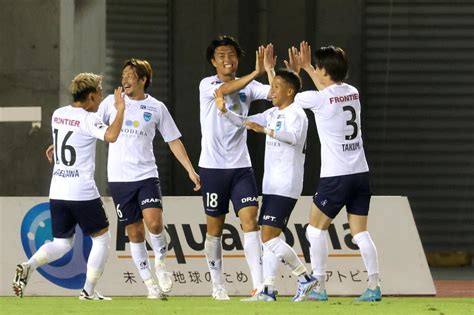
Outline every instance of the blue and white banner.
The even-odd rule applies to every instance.
[[[435,295],[435,289],[407,198],[377,196],[372,198],[369,220],[369,230],[378,250],[383,293],[390,295]],[[211,284],[203,250],[206,229],[201,197],[163,197],[164,215],[169,246],[167,262],[168,271],[172,272],[174,283],[172,295],[211,295]],[[39,197],[0,197],[0,296],[13,295],[11,284],[16,264],[25,261],[43,244],[52,240],[48,198]],[[329,256],[326,280],[328,295],[359,295],[366,287],[367,275],[357,246],[353,243],[344,209],[329,228]],[[73,249],[59,260],[40,268],[33,274],[24,295],[78,295],[85,281],[86,263],[92,243],[90,237],[85,237],[77,226]],[[118,227],[113,202],[109,197],[102,199],[109,218],[112,237],[110,255],[104,274],[99,283],[98,290],[105,295],[125,296],[146,295],[146,289],[140,278],[130,255],[127,236],[123,228]],[[248,295],[252,288],[250,274],[243,252],[243,237],[238,219],[231,210],[226,220],[223,238],[224,260],[224,277],[229,295]],[[305,229],[309,216],[311,197],[301,197],[292,214],[287,229],[282,237],[293,247],[303,262],[311,269]],[[282,265],[276,282],[280,295],[293,295],[296,287],[296,278]],[[151,266],[154,265],[153,251],[149,250]]]

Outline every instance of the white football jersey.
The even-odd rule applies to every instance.
[[[311,109],[314,113],[315,119],[321,144],[321,168],[320,177],[329,177],[353,174],[365,172],[369,170],[364,151],[361,130],[361,121],[360,112],[361,108],[358,90],[354,87],[345,83],[331,85],[319,92],[315,91],[309,91],[298,93],[295,100],[301,107]]]
[[[124,120],[118,140],[114,143],[109,143],[108,162],[108,182],[127,182],[143,180],[149,178],[158,177],[158,171],[153,150],[153,140],[158,129],[165,142],[169,142],[180,138],[181,134],[176,125],[168,110],[164,104],[146,93],[146,98],[142,100],[132,100],[125,96],[125,102],[126,106]],[[117,111],[114,104],[115,102],[114,95],[110,95],[101,102],[98,112],[99,116],[107,123],[112,122],[115,118]]]
[[[297,199],[300,197],[302,191],[304,174],[304,167],[308,121],[307,117],[303,109],[295,103],[281,110],[276,107],[271,108],[260,114],[249,116],[249,121],[253,121],[263,126],[275,130],[275,137],[278,138],[278,133],[285,133],[294,139],[294,143],[290,144],[283,141],[278,140],[267,135],[266,139],[263,182],[262,189],[263,194],[272,194]]]
[[[72,201],[91,200],[99,198],[99,193],[94,180],[96,143],[96,139],[104,140],[104,136],[108,126],[104,124],[97,114],[88,112],[82,108],[74,107],[69,105],[61,108],[54,111],[51,122],[54,148],[54,166],[50,188],[49,199],[67,200]]]
[[[213,94],[223,83],[216,75],[202,79],[199,87],[200,95],[200,120],[202,137],[201,144],[201,153],[199,163],[200,167],[208,168],[227,169],[248,167],[252,166],[246,143],[247,139],[247,132],[245,128],[239,128],[227,120],[219,117]],[[225,100],[227,108],[237,114],[242,116],[247,117],[251,101],[262,99],[267,99],[270,88],[270,85],[264,85],[256,81],[251,81],[247,86],[240,90],[225,96]]]

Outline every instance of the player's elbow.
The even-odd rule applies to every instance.
[[[106,132],[105,137],[104,135],[104,140],[109,143],[113,143],[117,141],[119,134],[114,134]]]

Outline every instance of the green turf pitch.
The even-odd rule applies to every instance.
[[[214,301],[209,297],[170,297],[168,301],[152,300],[141,298],[116,297],[111,301],[80,301],[74,297],[27,297],[22,299],[11,297],[0,297],[0,314],[20,314],[24,315],[37,314],[59,315],[64,314],[98,314],[102,315],[109,314],[119,315],[123,314],[132,315],[157,314],[167,315],[172,314],[224,314],[228,315],[241,314],[316,314],[320,315],[327,314],[335,315],[340,314],[362,315],[367,314],[399,314],[403,315],[420,314],[437,315],[442,314],[446,315],[455,314],[474,314],[474,298],[423,298],[393,297],[383,298],[382,302],[372,303],[366,303],[354,302],[352,298],[331,298],[326,302],[304,302],[294,303],[290,301],[288,297],[281,297],[275,302],[240,302],[238,297],[231,298],[231,301]]]

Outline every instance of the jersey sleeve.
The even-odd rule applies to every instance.
[[[81,129],[87,134],[93,137],[101,140],[104,141],[105,134],[108,127],[97,114],[98,113],[89,113],[85,116],[84,123],[85,124],[81,124]]]
[[[211,77],[209,78],[204,78],[200,83],[199,88],[200,98],[200,102],[201,106],[206,105],[210,106],[208,105],[214,106],[214,94],[215,90],[219,88],[223,83],[218,81],[217,81]]]
[[[287,115],[286,119],[287,131],[280,131],[274,130],[274,138],[280,141],[287,143],[291,145],[296,145],[301,138],[305,136],[303,133],[304,120],[306,117],[301,116],[296,113],[292,113],[291,115]]]
[[[295,103],[296,103],[301,107],[305,109],[317,110],[321,107],[322,101],[322,96],[320,92],[316,91],[306,91],[304,92],[300,92],[296,94],[295,99]]]
[[[166,143],[177,139],[182,136],[173,119],[165,105],[162,103],[160,103],[159,110],[159,118],[157,122],[157,128]]]
[[[262,100],[268,100],[269,90],[270,92],[270,87],[269,85],[265,85],[255,80],[254,80],[249,83],[247,87],[250,89],[251,101],[264,99]]]
[[[102,121],[108,123],[106,124],[110,124],[110,119],[111,113],[110,106],[114,106],[114,96],[112,95],[108,95],[100,104],[97,113],[98,117],[100,117]]]
[[[270,109],[268,109],[262,113],[255,114],[250,116],[248,116],[247,120],[253,122],[254,122],[264,127],[266,127],[269,120],[268,118],[269,114],[272,109],[271,107]]]
[[[246,118],[233,112],[229,110],[228,111],[224,113],[220,112],[219,113],[218,115],[221,116],[229,121],[229,122],[238,127],[242,127],[246,120]]]

